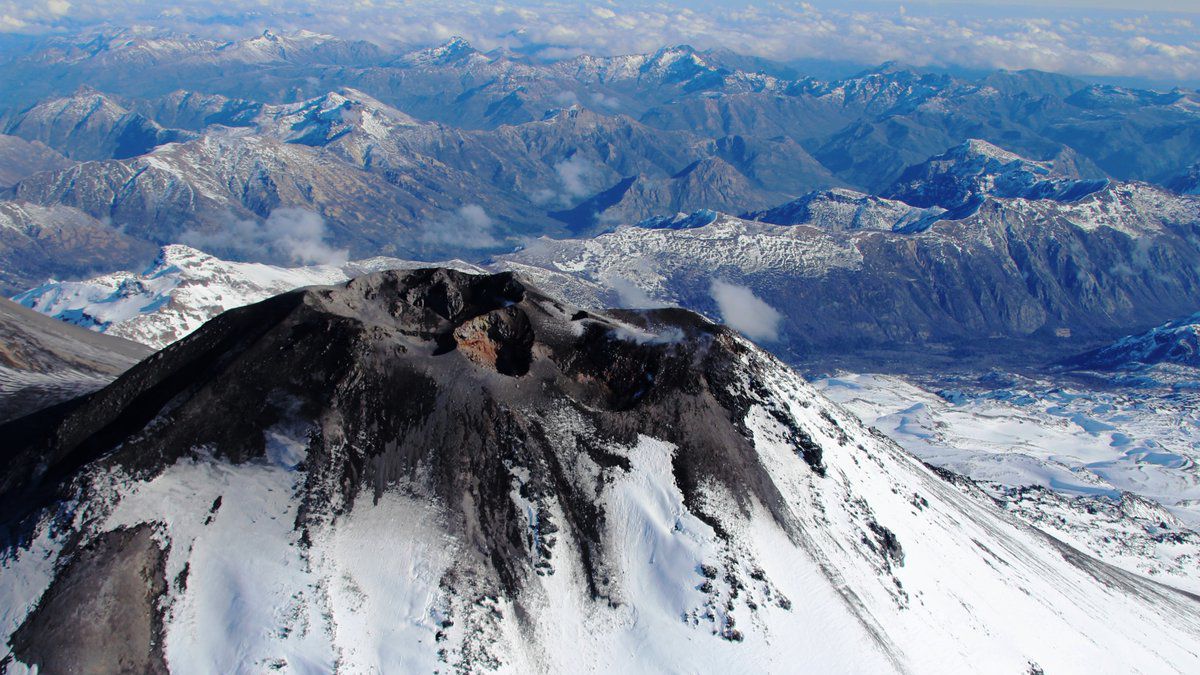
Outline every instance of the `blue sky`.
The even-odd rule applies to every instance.
[[[642,52],[685,42],[701,48],[716,47],[777,59],[825,59],[865,64],[894,60],[919,66],[979,69],[1031,68],[1099,78],[1124,78],[1194,86],[1200,82],[1200,0],[1045,0],[1023,3],[988,0],[914,0],[907,2],[747,2],[728,0],[655,0],[579,2],[533,0],[244,0],[237,5],[207,0],[0,0],[0,30],[21,33],[59,32],[105,26],[181,32],[233,39],[264,28],[283,30],[302,28],[389,45],[421,45],[461,34],[482,49],[504,46],[539,49],[545,57]]]

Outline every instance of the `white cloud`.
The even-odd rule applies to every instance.
[[[710,288],[710,292],[717,305],[725,324],[754,340],[763,341],[775,341],[779,339],[779,326],[782,316],[779,312],[757,296],[748,288],[714,278]]]
[[[580,155],[576,154],[560,162],[555,165],[555,170],[564,189],[570,197],[582,197],[587,196],[591,193],[590,182],[595,171],[593,165]]]
[[[209,0],[166,0],[162,2],[31,0],[0,0],[0,31],[59,32],[80,27],[145,25],[163,29],[225,38],[269,28],[280,30],[308,28],[393,46],[427,44],[460,34],[482,49],[522,46],[539,50],[541,57],[564,57],[583,52],[595,54],[643,53],[664,45],[688,43],[700,48],[723,47],[753,55],[784,59],[831,59],[868,64],[894,59],[920,66],[1039,68],[1080,75],[1132,76],[1200,82],[1200,44],[1194,28],[1195,0],[1057,0],[1037,5],[1016,6],[996,0],[959,3],[909,3],[901,13],[898,5],[861,8],[827,0],[815,3],[767,3],[745,7],[710,0],[636,1],[605,5],[537,0],[498,4],[474,0],[379,0],[344,4],[331,20],[326,3],[318,0],[261,0],[238,12]],[[1133,44],[1117,36],[1142,38],[1152,44]]]
[[[567,90],[563,90],[554,95],[555,102],[564,107],[574,106],[579,104],[578,96],[573,91]]]
[[[632,309],[642,309],[662,307],[664,304],[652,298],[646,291],[629,280],[622,277],[615,277],[608,280],[608,284],[617,294],[620,307]]]
[[[481,249],[495,247],[503,242],[495,236],[493,220],[479,204],[468,204],[461,207],[450,216],[426,225],[418,237],[427,244],[472,249]]]
[[[239,219],[231,216],[216,228],[185,231],[181,237],[182,242],[219,255],[230,254],[247,259],[296,264],[340,264],[348,261],[347,249],[337,249],[327,243],[328,233],[324,219],[318,214],[301,208],[284,207],[273,210],[263,222]]]

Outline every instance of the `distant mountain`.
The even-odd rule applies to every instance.
[[[115,337],[102,335],[66,325],[0,297],[0,422],[4,422],[101,388],[152,351],[145,346]]]
[[[9,294],[25,290],[52,277],[75,277],[109,270],[116,266],[141,265],[153,257],[154,247],[74,208],[61,206],[41,206],[18,201],[0,201],[0,293]]]
[[[1103,179],[1083,180],[1064,171],[1050,162],[1031,161],[984,141],[972,139],[942,154],[905,170],[894,184],[883,195],[919,207],[937,206],[952,212],[957,216],[970,215],[987,197],[1055,200],[1064,202],[1075,201],[1104,188],[1108,182]]]
[[[811,193],[800,198],[772,208],[745,214],[744,219],[780,225],[815,224],[826,230],[871,230],[914,231],[923,229],[940,220],[946,209],[940,207],[918,208],[902,202],[869,195],[846,189],[837,189]]]
[[[72,162],[56,151],[37,141],[31,142],[18,137],[0,134],[0,188],[10,186],[21,179],[39,172],[64,168]]]
[[[235,40],[206,39],[180,35],[155,35],[134,28],[108,30],[77,36],[59,36],[48,40],[45,49],[34,57],[45,64],[103,71],[107,68],[126,67],[235,65],[364,63],[380,57],[377,46],[364,41],[345,41],[330,35],[304,30],[281,32],[266,30],[256,36]]]
[[[132,99],[147,99],[184,89],[252,104],[295,102],[350,86],[414,117],[473,131],[536,122],[549,110],[576,105],[604,114],[621,113],[657,130],[685,131],[709,139],[740,137],[762,141],[787,139],[802,147],[844,186],[878,194],[892,184],[906,168],[975,137],[1028,157],[1054,157],[1067,146],[1076,152],[1083,178],[1110,178],[1164,183],[1179,174],[1200,152],[1200,94],[1187,90],[1157,92],[1093,85],[1052,73],[997,71],[974,79],[919,71],[893,63],[829,82],[803,76],[785,65],[677,45],[642,54],[603,57],[586,55],[546,63],[501,49],[484,52],[455,37],[444,44],[405,53],[382,53],[377,47],[313,33],[269,33],[228,43],[165,35],[112,34],[47,38],[6,65],[0,83],[13,82],[10,117],[40,100],[67,95],[82,83]],[[161,112],[160,125],[196,130],[199,119],[187,120],[155,104],[131,105],[143,114]],[[237,104],[211,118],[244,121]],[[140,67],[138,78],[126,77],[129,67]],[[1156,146],[1154,153],[1130,150]]]
[[[104,94],[85,88],[71,96],[42,102],[23,112],[7,125],[5,133],[44,144],[75,160],[121,159],[144,154],[165,143],[182,141],[195,137],[191,133],[178,130],[165,129],[149,118],[129,111]]]
[[[133,109],[163,126],[199,132],[212,125],[218,125],[236,127],[252,125],[265,104],[261,102],[231,98],[217,94],[206,94],[184,90],[176,90],[159,97],[132,99],[130,104]]]
[[[1124,337],[1106,346],[1075,356],[1063,362],[1067,366],[1078,369],[1109,371],[1136,370],[1154,366],[1172,364],[1200,368],[1200,314],[1194,314],[1183,318],[1168,322],[1144,332]]]
[[[481,131],[460,130],[415,119],[357,90],[344,89],[292,104],[254,106],[222,98],[173,94],[159,107],[172,121],[194,126],[198,119],[215,120],[198,139],[170,144],[130,159],[88,163],[26,177],[9,190],[12,197],[45,205],[70,205],[154,244],[176,243],[188,232],[217,233],[234,221],[260,221],[279,208],[305,208],[328,222],[330,242],[364,256],[382,252],[417,257],[470,255],[474,252],[511,249],[523,235],[586,233],[665,212],[711,208],[733,211],[764,207],[837,180],[794,142],[736,138],[705,139],[682,132],[663,132],[619,115],[601,115],[576,106],[554,111],[538,122]],[[483,215],[464,223],[462,208],[484,209]]]
[[[1191,165],[1186,171],[1168,183],[1167,187],[1182,194],[1200,194],[1200,163]]]
[[[584,311],[513,274],[479,275],[427,269],[367,275],[345,285],[297,291],[225,313],[87,399],[4,427],[6,471],[0,474],[0,525],[9,553],[0,562],[0,596],[6,598],[0,629],[11,666],[50,672],[164,671],[183,663],[222,673],[244,668],[271,670],[605,672],[757,668],[891,673],[978,669],[981,665],[1006,672],[1059,671],[1098,661],[1119,670],[1196,670],[1197,598],[1114,568],[1019,523],[964,479],[927,467],[830,401],[775,359],[730,331],[682,310]]]
[[[241,223],[260,223],[278,209],[303,209],[326,219],[330,244],[349,247],[355,255],[402,251],[410,255],[452,249],[460,251],[481,246],[499,247],[506,236],[512,236],[513,223],[529,223],[531,207],[519,203],[473,176],[424,157],[391,156],[392,164],[376,171],[351,165],[332,151],[229,129],[213,131],[193,141],[161,147],[155,152],[130,159],[83,163],[60,171],[41,173],[18,182],[10,191],[11,198],[51,206],[68,205],[111,223],[129,235],[157,244],[177,242],[187,235],[225,240],[233,252],[281,262],[264,251],[246,249],[241,239],[227,234]],[[440,228],[455,229],[462,224],[454,216],[467,201],[488,204],[488,218],[498,225],[494,232],[476,232],[474,236],[437,232]]]

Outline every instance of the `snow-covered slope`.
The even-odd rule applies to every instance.
[[[898,376],[842,374],[816,380],[817,389],[925,461],[972,478],[1023,520],[1116,565],[1193,592],[1200,592],[1200,435],[1196,393],[1157,389],[1089,389],[1080,382],[1031,379],[998,374],[930,385]]]
[[[736,335],[683,311],[585,313],[539,292],[517,277],[420,271],[369,275],[341,287],[296,292],[226,314],[143,364],[57,423],[29,430],[0,486],[0,513],[13,536],[0,563],[0,616],[15,668],[34,665],[42,671],[133,669],[184,672],[604,671],[911,672],[1190,672],[1200,667],[1198,599],[1118,571],[1023,525],[956,481],[948,481],[823,397],[783,365]]]
[[[152,265],[142,273],[117,272],[82,281],[50,281],[14,297],[19,304],[70,323],[160,348],[187,335],[223,311],[255,302],[304,286],[334,284],[365,273],[389,269],[406,269],[431,264],[381,257],[341,264],[287,268],[255,263],[225,261],[190,247],[176,244],[163,247]],[[466,270],[479,269],[456,260],[451,266]]]

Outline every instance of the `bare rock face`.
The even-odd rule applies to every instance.
[[[534,342],[534,336],[526,314],[510,307],[493,311],[470,320],[454,330],[454,338],[458,349],[467,357],[478,364],[491,367],[502,374],[519,376],[527,373],[532,357],[531,349]]]

